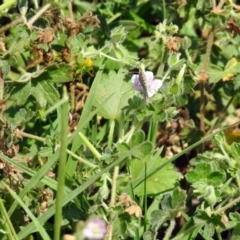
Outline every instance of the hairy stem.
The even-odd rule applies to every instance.
[[[205,91],[205,82],[207,79],[207,75],[206,73],[208,64],[209,64],[210,55],[213,42],[214,34],[214,30],[212,29],[209,34],[206,51],[205,59],[202,72],[201,71],[200,83],[199,81],[200,87],[200,130],[204,132],[205,130],[205,97],[204,99]]]

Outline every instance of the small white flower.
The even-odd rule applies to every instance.
[[[163,82],[159,79],[154,79],[154,76],[152,72],[150,71],[145,71],[145,73],[147,80],[147,86],[148,86],[147,90],[147,94],[149,98],[153,96],[161,87]],[[139,92],[143,93],[144,91],[141,84],[139,77],[139,74],[134,74],[131,79],[131,81],[134,85],[135,90],[139,91]]]
[[[103,239],[105,234],[107,230],[106,224],[104,220],[100,218],[96,218],[88,221],[85,227],[82,232],[84,237],[88,239]]]

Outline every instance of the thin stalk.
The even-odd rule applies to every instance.
[[[75,110],[75,104],[76,106],[75,101],[76,101],[75,98],[75,86],[72,82],[70,85],[70,98],[71,112],[74,112]]]
[[[41,8],[27,23],[27,25],[30,29],[31,28],[34,22],[51,6],[51,4],[47,4]]]
[[[122,111],[120,118],[118,122],[119,123],[119,127],[118,130],[119,128],[118,133],[119,139],[122,139],[124,135],[124,121],[125,123],[124,118],[124,114]]]
[[[40,224],[39,223],[38,219],[37,219],[28,207],[18,195],[4,182],[2,182],[3,185],[8,191],[12,197],[13,199],[17,200],[18,203],[23,209],[32,221],[32,222],[35,226],[36,227],[36,231],[42,236],[42,239],[46,240],[50,240],[50,238],[48,234],[42,225]],[[18,237],[17,239],[19,239]]]
[[[110,206],[113,207],[114,207],[116,199],[117,182],[117,180],[119,172],[119,166],[115,166],[112,180],[112,184],[111,197]]]
[[[88,161],[87,161],[74,153],[72,151],[68,150],[67,149],[67,153],[73,157],[77,159],[77,160],[93,169],[98,167],[98,165],[96,165],[92,163],[91,163]]]
[[[67,157],[67,151],[68,141],[67,137],[68,133],[68,103],[67,101],[62,105],[61,118],[61,142],[60,155],[60,159],[58,169],[58,183],[56,201],[56,212],[54,220],[54,240],[59,240],[60,238],[61,227],[62,215],[62,203],[64,195],[65,174],[65,168]],[[68,99],[67,91],[65,87],[63,89],[63,99]]]
[[[118,165],[114,167],[114,171],[112,181],[111,195],[110,206],[112,209],[115,205],[117,193],[117,180],[119,173],[119,165]],[[112,146],[114,130],[115,126],[115,121],[113,118],[110,122],[110,129],[108,137],[108,147],[110,148]],[[110,217],[112,226],[109,228],[108,235],[108,240],[112,240],[112,234],[114,222],[115,213],[111,212],[111,216]]]
[[[170,222],[170,224],[163,239],[164,240],[169,240],[175,227],[176,223],[174,219],[171,219]]]
[[[162,81],[164,81],[170,73],[171,71],[171,69],[169,67],[165,74],[163,78],[162,77]]]
[[[216,228],[216,232],[218,239],[218,240],[222,240],[222,238],[219,230],[217,229]]]
[[[205,100],[204,95],[205,85],[204,81],[200,81],[199,85],[200,83],[200,130],[204,132],[205,130]]]
[[[108,137],[108,146],[110,149],[111,145],[112,147],[113,137],[115,126],[115,120],[111,119],[113,120],[110,120],[110,129]]]
[[[201,78],[199,83],[200,85],[200,130],[204,132],[205,132],[205,96],[204,98],[205,92],[205,76],[202,80]],[[209,34],[206,51],[205,59],[202,72],[202,76],[204,74],[206,74],[208,65],[209,63],[210,55],[213,42],[214,36],[214,30],[212,29]]]
[[[147,213],[147,207],[148,209],[147,202],[147,163],[145,160],[145,173],[144,188],[144,212]],[[144,214],[144,233],[147,229],[147,214]]]
[[[18,240],[18,238],[13,226],[12,225],[11,221],[4,206],[3,201],[4,200],[0,199],[0,211],[2,214],[1,218],[4,220],[4,225],[6,233],[7,234],[9,238],[8,239]]]
[[[67,101],[68,103],[68,99],[67,98],[63,98],[61,99],[56,103],[50,107],[50,108],[46,110],[45,115],[46,116],[57,109],[58,108],[62,105],[66,103]],[[65,116],[68,116],[68,112],[67,115]]]
[[[85,136],[80,132],[78,134],[81,139],[83,142],[98,160],[102,159],[101,158],[101,155],[97,150]]]
[[[0,28],[0,34],[12,28],[16,25],[24,21],[23,20],[22,18],[17,18],[19,19],[16,19],[9,23],[5,25]]]
[[[74,20],[74,16],[72,6],[72,0],[68,0],[68,7],[69,15],[70,19]]]
[[[2,72],[0,72],[0,105],[3,101],[4,87],[4,81]]]
[[[212,1],[212,9],[215,9],[216,7],[216,0],[212,0],[211,3]]]
[[[20,137],[25,137],[36,140],[41,142],[45,142],[45,138],[44,138],[34,135],[24,132],[20,130],[19,129],[17,135],[22,136]]]
[[[220,214],[224,212],[230,208],[232,207],[239,202],[240,202],[240,197],[237,198],[233,200],[223,207],[218,209],[218,210],[213,211],[212,214],[216,214],[214,215]]]
[[[109,24],[115,20],[123,14],[119,12],[119,13],[114,14],[111,18],[107,20],[107,24]]]
[[[67,153],[75,158],[86,165],[92,168],[97,168],[98,166],[89,162],[77,155],[71,151],[67,149]],[[19,134],[20,136],[24,137],[28,137],[28,138],[37,140],[41,142],[45,142],[46,139],[41,137],[40,137],[30,134],[23,132],[19,130],[20,131]]]
[[[224,4],[225,4],[225,0],[220,0],[220,1],[217,6],[217,8],[216,6],[217,10],[221,10]]]
[[[190,233],[191,233],[197,228],[201,227],[201,225],[195,225],[191,227],[177,236],[171,239],[172,240],[180,240]]]
[[[118,176],[119,172],[119,165],[118,165],[114,167],[114,171],[113,175],[112,184],[111,194],[110,207],[112,207],[113,208],[115,204],[116,200],[117,181]],[[112,211],[111,215],[110,228],[108,229],[108,233],[107,238],[108,240],[112,240],[112,234],[114,222],[114,215]]]

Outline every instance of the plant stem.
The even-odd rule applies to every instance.
[[[111,119],[110,122],[110,129],[108,137],[108,147],[110,148],[112,146],[113,138],[114,131],[115,125],[115,120]]]
[[[47,109],[45,113],[45,117],[49,114],[54,111],[62,105],[66,103],[67,101],[68,103],[68,96],[67,98],[65,97],[61,99],[53,105],[48,109]],[[63,116],[65,117],[67,116],[68,118],[68,112],[66,116]]]
[[[34,22],[51,6],[51,4],[47,4],[44,6],[39,10],[38,11],[27,23],[27,25],[30,29],[31,28]]]
[[[204,132],[205,130],[205,121],[204,123],[205,117],[205,106],[204,91],[205,86],[204,85],[204,81],[200,81],[200,130]]]
[[[163,239],[164,240],[169,240],[172,234],[172,232],[174,229],[176,223],[174,219],[171,219],[170,222],[170,224]]]
[[[56,212],[54,220],[54,240],[59,240],[60,238],[61,227],[62,215],[62,202],[64,195],[65,174],[65,168],[67,157],[67,149],[68,141],[67,137],[68,133],[68,102],[66,102],[62,105],[61,120],[61,142],[60,155],[60,159],[58,169],[58,185],[57,189],[56,206]],[[68,98],[67,93],[66,87],[64,87],[63,90],[63,99],[64,99]]]
[[[114,167],[114,171],[113,175],[112,184],[111,194],[110,207],[113,208],[115,204],[116,198],[117,182],[117,180],[119,172],[119,167],[118,165]],[[114,222],[114,217],[112,212],[111,214],[111,227],[109,228],[108,235],[108,240],[112,240],[112,234]]]
[[[212,29],[209,34],[206,50],[205,60],[203,65],[203,69],[201,73],[200,82],[199,80],[200,88],[200,130],[204,132],[205,132],[205,96],[204,98],[205,87],[206,75],[208,65],[210,57],[211,50],[213,42],[214,36],[214,30]]]
[[[78,134],[81,139],[85,144],[88,148],[99,161],[101,159],[101,155],[97,150],[85,136],[80,132]]]
[[[92,168],[93,170],[93,168],[97,168],[98,166],[92,163],[91,163],[88,161],[82,158],[71,151],[69,150],[67,150],[67,153],[81,162],[86,165]]]
[[[6,223],[4,223],[6,234],[7,234],[9,238],[7,239],[18,240],[18,238],[15,231],[7,212],[4,206],[3,201],[4,200],[0,199],[0,213],[3,213],[0,215],[0,219],[1,219]]]
[[[72,0],[68,0],[68,6],[69,16],[71,20],[74,20],[74,18],[72,6]]]
[[[223,207],[218,209],[218,210],[213,211],[212,214],[217,214],[215,215],[220,214],[223,212],[224,212],[228,209],[232,207],[239,202],[240,202],[240,197],[237,198],[233,200]]]
[[[225,4],[225,0],[220,0],[220,1],[217,6],[215,10],[221,10],[224,4]],[[214,10],[214,9],[213,8],[213,10]]]
[[[217,229],[216,228],[216,232],[218,239],[218,240],[222,240],[222,238],[219,230]]]
[[[40,137],[38,136],[23,132],[24,131],[18,130],[19,132],[18,131],[19,136],[25,137],[29,138],[34,139],[41,142],[45,142],[45,138]]]
[[[191,227],[177,236],[171,239],[172,240],[180,240],[190,233],[192,233],[195,229],[200,227],[200,225],[195,225]]]
[[[0,34],[8,30],[9,29],[10,29],[16,25],[22,22],[23,20],[21,17],[17,19],[16,19],[13,21],[5,25],[0,28]]]

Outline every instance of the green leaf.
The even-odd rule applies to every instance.
[[[124,143],[118,143],[117,142],[116,147],[120,154],[121,153],[129,151],[129,147],[127,143],[123,142]]]
[[[145,133],[141,130],[140,130],[136,132],[135,132],[131,139],[130,144],[131,148],[132,147],[136,146],[140,144],[144,141],[145,137]]]
[[[72,81],[72,71],[70,65],[64,64],[60,64],[58,65],[54,65],[47,67],[43,73],[41,75],[34,79],[34,82],[45,81],[51,83],[63,83]]]
[[[205,224],[204,227],[203,231],[204,233],[204,237],[207,237],[207,239],[211,239],[211,238],[213,235],[215,231],[215,226],[212,224]]]
[[[9,104],[7,100],[7,106],[13,104],[10,102],[13,102],[17,105],[20,106],[24,104],[27,100],[30,94],[31,90],[31,83],[30,81],[24,84],[17,84],[15,88],[12,91],[9,99],[10,101]]]
[[[234,228],[232,234],[232,236],[230,240],[239,240],[240,238],[240,223],[238,223]]]
[[[229,217],[232,221],[239,222],[240,224],[240,214],[237,212],[231,212],[229,215]]]
[[[32,118],[34,114],[31,110],[25,109],[21,108],[23,109],[21,109],[15,114],[14,118],[9,120],[9,121],[11,124],[13,128],[14,128],[21,125],[22,124],[26,123]]]
[[[0,60],[0,68],[3,74],[3,75],[7,75],[9,73],[10,69],[9,63],[5,60]]]
[[[214,186],[218,187],[223,181],[224,177],[224,174],[220,172],[214,171],[216,172],[212,172],[208,177],[208,183],[213,185]]]
[[[165,194],[161,202],[161,207],[164,211],[168,213],[168,216],[169,214],[172,209],[172,201],[171,196],[168,192],[167,194]]]
[[[160,210],[156,210],[152,212],[151,215],[151,224],[153,228],[157,230],[166,220],[167,219],[169,218],[169,214],[167,212]]]
[[[236,160],[240,159],[240,144],[235,142],[233,142],[230,146],[230,150],[231,154]]]
[[[52,84],[46,81],[40,81],[34,84],[36,85],[31,89],[31,93],[35,98],[40,106],[42,108],[46,107],[47,104],[51,105],[50,106],[56,103],[59,99],[59,94]]]
[[[18,3],[18,8],[22,16],[25,16],[27,12],[28,8],[28,1],[26,0],[19,0]]]
[[[240,75],[237,75],[234,79],[233,81],[234,85],[234,90],[236,90],[234,91],[239,90],[240,86]]]
[[[236,58],[231,58],[225,66],[224,71],[223,81],[231,80],[234,76],[235,75],[238,73],[240,73],[240,64],[237,60]]]
[[[185,207],[186,196],[186,192],[185,191],[180,189],[181,188],[177,188],[173,190],[172,195],[172,208],[173,208],[177,209],[175,208]]]
[[[218,66],[214,65],[211,65],[210,68],[207,69],[207,73],[209,76],[209,83],[215,83],[222,79],[222,78],[224,74],[224,72],[222,68]]]
[[[211,165],[207,163],[200,163],[196,166],[195,170],[191,170],[190,172],[186,174],[186,178],[188,182],[192,183],[197,182],[203,179],[206,179],[211,172]]]
[[[124,81],[124,75],[122,69],[121,69],[116,73],[115,71],[111,71],[108,75],[105,74],[103,75],[97,91],[95,94],[94,104],[97,108],[101,106],[103,101],[106,99],[110,98],[102,108],[100,108],[98,114],[103,117],[107,119],[117,119],[119,116],[123,107],[125,107],[128,103],[128,99],[134,95],[133,84],[129,80],[128,82]]]
[[[134,193],[139,196],[143,196],[145,194],[147,195],[156,194],[168,191],[176,186],[178,180],[180,175],[173,168],[173,164],[169,164],[163,168],[147,178],[146,181],[146,190],[144,186],[145,183],[143,182],[137,186],[134,190]],[[144,173],[145,169],[145,165],[146,167],[147,165],[147,171],[149,172],[154,169],[155,169],[165,161],[168,161],[158,157],[156,161],[155,162],[147,161],[146,166],[145,162],[137,159],[134,159],[130,161],[130,170],[133,182],[139,175],[143,171]]]
[[[138,158],[143,160],[147,158],[148,158],[148,156],[152,153],[153,149],[153,146],[151,142],[144,142],[144,143],[140,145],[142,146],[138,148],[133,152],[133,156],[137,157]]]

